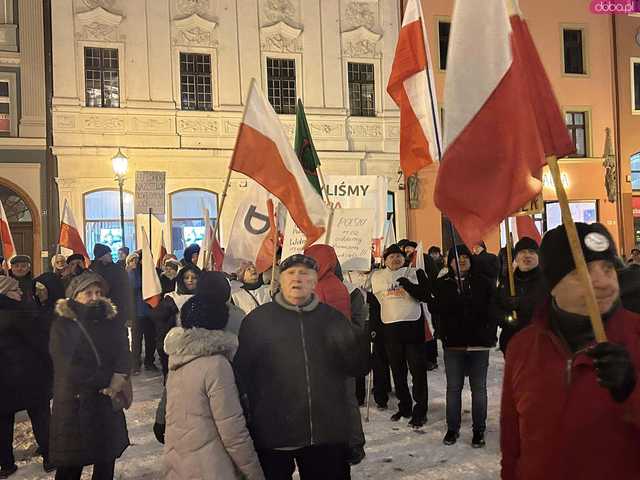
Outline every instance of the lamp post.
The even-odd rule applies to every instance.
[[[122,240],[122,247],[125,247],[124,209],[124,204],[123,187],[128,167],[128,157],[123,154],[119,147],[117,153],[112,158],[112,166],[115,176],[115,181],[117,181],[119,186],[120,212],[120,221]]]

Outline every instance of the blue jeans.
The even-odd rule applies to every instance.
[[[472,413],[473,429],[482,431],[486,430],[487,405],[488,401],[486,383],[489,360],[489,351],[460,351],[445,349],[444,358],[447,384],[446,405],[446,413],[448,430],[459,431],[461,423],[462,398],[462,390],[464,386],[465,376],[469,375],[469,382],[472,394]]]

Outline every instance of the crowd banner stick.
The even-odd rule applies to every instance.
[[[373,377],[373,370],[370,370],[368,377],[368,383],[366,397],[366,411],[365,422],[369,423],[370,419],[370,400],[372,387]],[[373,355],[373,349],[374,341],[376,336],[376,332],[372,330],[371,334],[370,353],[370,359]]]
[[[547,157],[547,161],[555,186],[556,191],[569,244],[579,278],[585,288],[585,299],[588,307],[589,315],[595,338],[598,343],[606,342],[607,339],[599,309],[580,243],[576,227],[570,212],[567,195],[561,180],[557,157],[554,155]]]
[[[328,193],[326,190],[326,182],[320,166],[319,165],[316,167],[318,173],[321,190],[321,196],[326,204],[331,207],[331,202],[330,202],[328,197]]]
[[[151,206],[148,210],[148,214],[149,230],[149,244],[151,250],[152,240],[152,209]]]
[[[510,219],[508,216],[505,220],[506,246],[507,260],[507,267],[509,287],[509,291],[511,298],[516,296],[514,275],[513,264],[512,241],[512,235],[510,229]],[[514,309],[512,312],[512,317],[515,321],[517,318],[517,313]]]
[[[275,219],[275,213],[272,218],[275,225],[273,237],[273,250],[272,267],[271,274],[270,289],[271,297],[275,296],[276,284],[276,276],[275,272],[276,272],[277,259],[278,239],[278,232],[277,223]]]

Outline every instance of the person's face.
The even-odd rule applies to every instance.
[[[127,263],[127,267],[131,269],[135,269],[138,266],[139,260],[137,257],[132,257]]]
[[[243,283],[250,284],[256,283],[258,280],[258,274],[256,270],[255,266],[251,265],[247,267],[244,273],[243,278]]]
[[[45,303],[48,297],[48,291],[45,285],[39,282],[36,282],[36,287],[35,292],[37,297],[41,303]]]
[[[405,254],[407,257],[413,254],[414,253],[416,249],[412,246],[406,246],[404,249]]]
[[[62,270],[65,268],[66,264],[66,260],[64,256],[57,256],[54,263],[54,266],[56,270]]]
[[[125,261],[127,256],[127,255],[124,251],[120,250],[118,252],[118,257],[119,261]]]
[[[165,276],[171,279],[175,278],[177,276],[178,270],[174,265],[165,265]]]
[[[519,251],[515,259],[516,265],[519,270],[523,272],[527,272],[532,270],[536,268],[539,263],[539,259],[538,254],[533,250],[529,249],[525,249]]]
[[[93,284],[88,287],[80,292],[76,294],[75,301],[81,304],[88,305],[93,304],[103,297],[101,287],[97,284]]]
[[[460,269],[460,274],[465,274],[470,271],[471,265],[471,261],[468,255],[464,254],[458,256],[458,258]],[[457,274],[457,270],[455,258],[450,262],[450,267],[453,272]]]
[[[441,253],[436,251],[434,251],[429,254],[432,259],[436,261],[440,260],[441,258]]]
[[[11,266],[11,271],[12,269],[13,275],[17,278],[21,278],[25,276],[30,270],[30,263],[24,262],[17,262]]]
[[[395,271],[403,267],[405,262],[405,258],[402,254],[398,253],[393,253],[388,255],[385,261],[385,265],[392,271]]]
[[[69,264],[69,267],[68,267],[70,271],[75,271],[79,268],[78,267],[82,268],[84,265],[84,264],[83,260],[77,259],[76,260],[72,260]]]
[[[112,258],[111,253],[107,253],[98,259],[100,263],[107,264],[113,263],[113,259]]]
[[[597,303],[601,314],[608,312],[612,307],[619,297],[619,286],[617,274],[613,263],[606,260],[596,260],[587,264]],[[586,290],[581,283],[576,269],[563,278],[553,289],[551,293],[560,309],[572,313],[585,316],[589,314],[585,297]]]
[[[640,250],[634,250],[631,252],[632,256],[632,260],[635,262],[640,262]]]
[[[195,264],[193,265],[197,264],[199,256],[199,252],[195,252],[197,253],[193,253],[191,259],[191,263]]]
[[[310,298],[317,284],[317,272],[314,270],[302,265],[295,265],[281,273],[279,278],[281,291],[286,301],[294,305],[301,305],[307,302]]]
[[[186,289],[190,291],[192,291],[196,289],[198,279],[196,273],[192,271],[189,271],[184,275],[183,280]]]

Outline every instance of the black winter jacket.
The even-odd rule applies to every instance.
[[[358,338],[358,332],[342,314],[328,305],[319,303],[315,295],[310,305],[298,307],[288,304],[279,292],[273,301],[256,308],[244,319],[239,335],[239,348],[234,361],[238,381],[248,415],[248,423],[256,449],[298,448],[312,445],[331,444],[347,444],[349,439],[348,407],[345,388],[347,378],[361,376],[367,373],[368,345],[365,339]]]
[[[122,327],[131,323],[135,314],[133,294],[128,275],[120,266],[114,263],[104,264],[98,261],[93,261],[89,269],[101,275],[105,280],[109,287],[109,292],[105,295],[110,299],[117,309],[116,320]]]
[[[51,398],[53,372],[51,366],[48,349],[48,322],[40,321],[34,308],[34,304],[27,304],[13,300],[0,294],[0,414],[13,413],[28,408],[46,406]]]
[[[122,454],[129,444],[128,435],[124,413],[120,411],[114,412],[110,398],[98,391],[109,386],[113,373],[129,374],[129,348],[125,330],[119,324],[113,304],[107,299],[102,299],[97,306],[90,307],[65,299],[59,301],[56,307],[57,316],[51,330],[50,349],[54,366],[54,394],[50,433],[50,459],[56,466],[81,466],[114,460]],[[82,331],[81,324],[93,341],[102,365],[98,366],[96,355],[90,343]]]
[[[516,268],[514,274],[516,297],[511,297],[509,290],[508,280],[502,282],[492,302],[491,313],[497,323],[502,329],[499,341],[501,351],[505,353],[509,340],[518,332],[530,324],[535,308],[543,302],[545,298],[546,290],[543,277],[539,267],[527,272],[522,272]],[[514,309],[516,313],[516,319],[512,318]]]
[[[496,341],[497,325],[495,320],[490,314],[490,306],[494,289],[488,278],[484,275],[475,273],[472,266],[472,271],[463,282],[463,293],[458,293],[458,286],[455,274],[451,272],[436,281],[433,290],[433,298],[429,303],[430,311],[436,313],[439,317],[439,334],[445,348],[486,347],[492,347]]]

